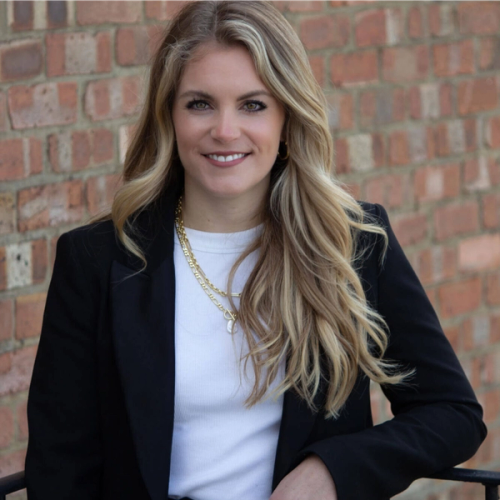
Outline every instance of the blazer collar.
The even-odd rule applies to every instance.
[[[143,263],[128,252],[126,258],[113,262],[111,273],[111,288],[112,330],[116,357],[125,396],[125,400],[140,469],[145,483],[152,500],[163,500],[167,499],[174,414],[175,364],[175,273],[173,256],[174,242],[174,215],[177,198],[174,193],[166,193],[137,216],[136,224],[140,246],[146,255],[147,267],[142,273],[136,273]],[[295,394],[289,391],[284,394],[283,410],[273,475],[273,490],[289,471],[298,453],[305,445],[313,427],[315,416]]]

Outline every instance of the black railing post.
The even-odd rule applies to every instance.
[[[498,486],[486,484],[482,484],[485,486],[485,500],[497,500],[499,499],[498,490]]]

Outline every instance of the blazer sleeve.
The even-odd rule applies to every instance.
[[[58,241],[53,273],[48,292],[42,324],[42,329],[29,392],[28,409],[29,438],[25,469],[26,483],[29,500],[65,499],[84,500],[100,498],[100,481],[102,461],[97,386],[96,332],[99,292],[96,275],[85,262],[83,251],[79,252],[73,241],[74,231],[61,235]]]
[[[416,369],[409,385],[382,387],[390,402],[394,419],[356,433],[331,437],[314,443],[303,450],[302,457],[312,453],[318,455],[328,467],[336,486],[339,500],[385,500],[404,490],[415,480],[461,463],[473,456],[486,435],[486,428],[482,420],[482,410],[456,356],[442,330],[438,319],[423,288],[403,252],[392,230],[385,209],[379,205],[375,205],[376,216],[387,231],[389,243],[385,258],[379,268],[378,283],[378,310],[387,323],[389,332],[389,345],[384,357],[399,362],[402,366]],[[383,245],[378,237],[373,254],[378,261]]]

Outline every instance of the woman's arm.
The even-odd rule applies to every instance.
[[[438,319],[416,275],[405,256],[390,226],[387,214],[382,206],[374,205],[373,209],[388,233],[389,245],[385,259],[379,270],[378,289],[378,310],[386,320],[390,333],[389,346],[384,357],[397,361],[405,368],[415,368],[416,372],[409,385],[399,387],[391,386],[383,388],[395,416],[392,420],[357,433],[337,436],[314,443],[303,450],[302,458],[313,453],[322,459],[333,478],[339,500],[385,500],[404,490],[416,479],[463,462],[472,456],[486,436],[486,428],[482,420],[482,410],[458,361],[440,326]],[[378,259],[382,250],[382,243],[379,238],[371,258]]]
[[[99,294],[97,279],[85,263],[73,240],[76,233],[72,231],[61,236],[58,241],[55,262],[44,313],[41,335],[29,393],[28,408],[29,440],[26,461],[26,480],[29,500],[86,499],[100,499],[101,453],[97,383],[96,334]]]

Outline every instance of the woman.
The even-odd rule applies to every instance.
[[[473,455],[485,436],[482,412],[424,292],[396,240],[382,206],[356,203],[332,177],[332,142],[327,124],[325,99],[312,74],[305,51],[290,25],[270,3],[232,1],[188,3],[171,23],[153,62],[146,103],[124,165],[124,186],[117,192],[110,215],[60,236],[27,409],[31,434],[25,466],[29,499],[154,499],[190,497],[196,500],[310,500],[386,499],[408,487],[413,480],[461,462]],[[395,419],[373,428],[370,411],[369,380],[380,383],[391,402]]]

